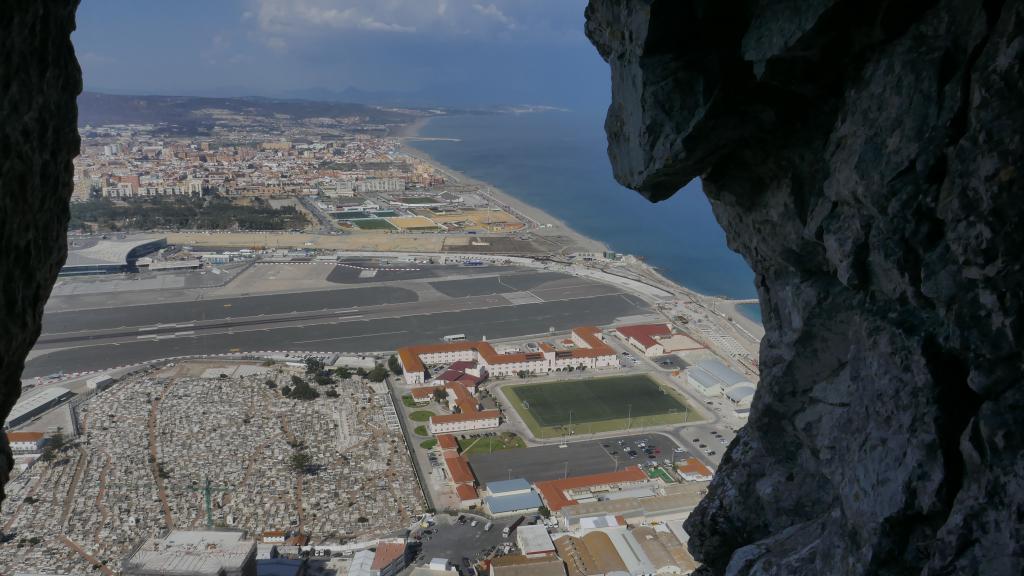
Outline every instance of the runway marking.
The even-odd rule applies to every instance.
[[[300,341],[295,341],[294,344],[301,344],[308,343],[329,341],[359,338],[363,338],[371,336],[396,334],[407,333],[409,330],[401,330],[399,331],[393,331],[349,336],[345,336],[329,338]]]

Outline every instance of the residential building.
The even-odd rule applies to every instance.
[[[7,435],[11,450],[16,454],[29,454],[40,453],[45,442],[45,437],[43,433],[39,432],[8,432]]]

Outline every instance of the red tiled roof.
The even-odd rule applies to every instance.
[[[423,372],[425,367],[419,357],[424,354],[433,353],[467,351],[476,351],[489,365],[523,362],[536,358],[537,354],[526,353],[498,354],[491,344],[485,341],[478,342],[461,342],[428,344],[405,347],[399,349],[398,354],[406,371],[415,372]],[[615,354],[613,350],[599,338],[600,328],[591,326],[573,328],[573,332],[587,344],[590,348],[572,350],[573,357],[593,357],[610,354]]]
[[[472,472],[465,458],[461,456],[450,456],[445,458],[445,462],[451,476],[452,482],[457,485],[460,484],[471,484],[475,483],[475,476]]]
[[[44,434],[40,432],[8,432],[7,435],[9,442],[37,442],[43,438]]]
[[[382,570],[388,566],[397,559],[404,556],[406,552],[406,543],[390,542],[378,544],[374,558],[371,566],[371,570]]]
[[[616,472],[602,473],[534,483],[546,503],[549,510],[556,511],[566,506],[577,503],[564,495],[564,491],[570,490],[612,484],[643,481],[647,479],[647,475],[637,466],[633,466]]]
[[[429,386],[422,387],[416,387],[411,390],[411,394],[415,400],[416,399],[421,400],[430,398],[434,392],[441,389],[441,387]]]
[[[458,443],[455,437],[450,434],[441,434],[436,436],[436,440],[443,451],[458,451]]]
[[[617,332],[626,337],[634,340],[641,344],[644,348],[649,348],[658,343],[653,336],[667,336],[671,335],[671,329],[665,324],[643,324],[639,325],[624,326],[616,328]]]
[[[473,486],[466,484],[460,484],[456,486],[456,492],[460,500],[464,502],[478,499],[479,497],[477,490]]]
[[[710,476],[713,474],[712,470],[696,458],[692,457],[681,463],[677,464],[677,468],[681,473],[696,474]]]

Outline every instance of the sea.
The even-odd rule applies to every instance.
[[[576,231],[605,243],[613,251],[639,256],[674,281],[702,293],[733,298],[757,298],[753,273],[743,258],[728,248],[723,230],[717,222],[697,180],[690,183],[671,198],[656,204],[619,185],[613,178],[606,152],[603,114],[560,111],[522,113],[463,115],[432,118],[419,132],[424,137],[458,139],[418,141],[412,145],[446,165],[479,180],[485,181],[565,222]],[[741,305],[743,315],[760,322],[760,310],[757,305]]]

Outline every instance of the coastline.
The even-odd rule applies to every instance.
[[[599,240],[581,234],[563,221],[491,184],[472,177],[440,162],[414,144],[410,140],[419,137],[419,132],[432,118],[427,117],[418,119],[396,137],[401,141],[403,153],[427,163],[456,183],[477,186],[485,193],[501,204],[506,205],[528,218],[540,226],[532,231],[536,234],[548,236],[561,235],[569,237],[580,247],[581,251],[600,252],[610,251],[608,246]]]
[[[537,228],[531,231],[538,235],[561,235],[569,237],[585,251],[600,252],[612,251],[605,243],[578,232],[565,222],[497,187],[489,183],[472,177],[437,160],[414,144],[421,131],[433,117],[422,117],[395,134],[401,143],[401,153],[418,159],[429,164],[455,182],[477,186],[499,203],[509,206],[538,224],[551,226],[546,228]],[[735,322],[747,332],[761,338],[764,334],[763,325],[759,321],[744,314],[741,308],[729,304]],[[660,280],[677,288],[680,292],[705,299],[709,299],[713,297],[688,287],[668,277],[652,266],[644,263],[644,267],[657,276]]]

